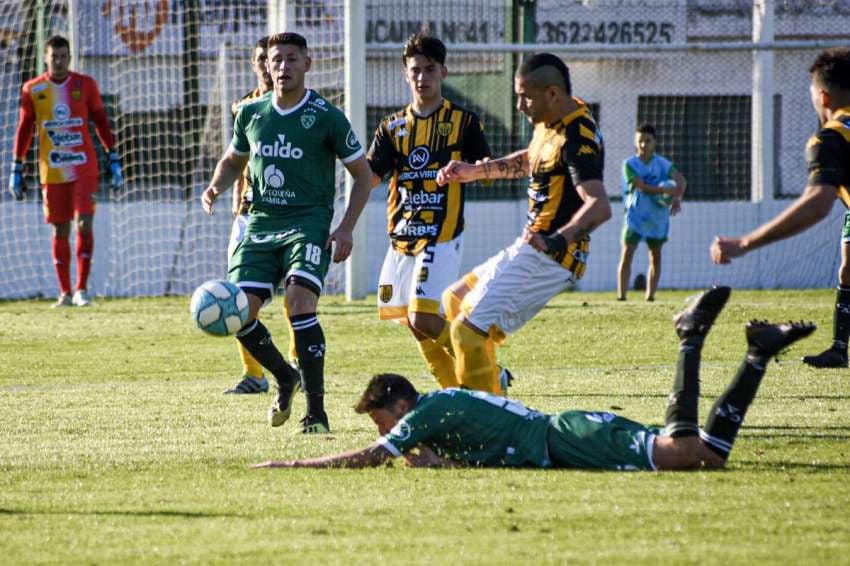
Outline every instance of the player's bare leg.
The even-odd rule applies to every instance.
[[[269,298],[271,291],[250,289],[246,293],[249,304],[249,314],[247,322],[240,331],[236,333],[237,338],[256,360],[271,373],[277,383],[277,394],[268,414],[271,425],[276,427],[286,423],[291,413],[291,405],[294,394],[300,385],[300,376],[286,361],[283,356],[273,343],[269,331],[257,318],[259,312],[265,300]]]
[[[286,289],[286,298],[289,310],[289,319],[294,335],[294,340],[301,372],[302,383],[307,399],[307,410],[302,422],[302,433],[330,433],[327,416],[324,409],[324,379],[325,337],[317,315],[318,294],[296,282],[288,282]]]
[[[71,255],[69,239],[71,227],[71,222],[53,223],[52,255],[60,290],[60,294],[57,301],[53,306],[54,308],[68,306],[72,306],[70,275],[70,267]]]
[[[624,301],[626,299],[629,281],[631,273],[631,265],[636,246],[622,242],[621,245],[621,254],[618,266],[617,300]]]
[[[660,278],[661,270],[661,257],[662,245],[654,248],[650,248],[648,254],[649,263],[647,280],[646,301],[654,301],[655,295]]]
[[[833,318],[833,342],[830,348],[816,355],[803,356],[803,362],[810,366],[817,368],[840,368],[848,366],[848,339],[850,339],[850,242],[843,242],[841,249],[842,261],[838,272],[839,286],[837,292]]]
[[[87,283],[91,269],[94,246],[93,223],[93,215],[79,215],[76,220],[76,244],[77,278],[74,296],[72,301],[75,306],[84,307],[91,306],[91,298],[87,289]]]
[[[444,318],[438,314],[417,312],[411,312],[408,316],[408,326],[417,341],[418,347],[430,370],[442,388],[459,387],[455,372],[455,360],[450,337],[450,326]]]

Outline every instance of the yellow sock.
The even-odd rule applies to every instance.
[[[477,333],[459,320],[455,320],[451,326],[451,337],[456,357],[455,373],[459,382],[466,388],[499,394],[499,389],[493,389],[494,374],[497,370],[488,352],[488,338]]]
[[[454,359],[454,350],[451,341],[451,325],[448,321],[444,326],[438,337],[434,341],[440,346]]]
[[[288,353],[289,361],[296,363],[298,362],[298,357],[295,342],[295,334],[290,321],[290,315],[288,303],[285,299],[284,304],[284,309],[289,337],[289,348]]]
[[[458,387],[459,385],[455,373],[455,361],[440,344],[433,340],[428,338],[418,342],[418,347],[430,370],[437,380],[441,388]]]
[[[496,345],[494,341],[490,336],[486,340],[486,350],[487,356],[492,368],[492,379],[491,392],[504,396],[507,392],[502,389],[500,378],[500,369],[497,364],[496,359]]]
[[[446,289],[442,295],[442,304],[448,321],[451,322],[455,320],[461,312],[460,307],[461,303],[461,299],[450,290],[452,289]]]
[[[262,366],[238,340],[237,343],[243,367],[243,374],[259,380],[264,376],[264,371]]]

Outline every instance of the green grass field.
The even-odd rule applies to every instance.
[[[48,302],[0,302],[0,558],[1,563],[380,563],[830,563],[850,563],[850,370],[815,371],[800,365],[800,355],[818,351],[830,343],[833,290],[736,292],[709,337],[704,351],[702,415],[732,376],[744,352],[743,323],[750,318],[815,320],[821,328],[770,368],[725,472],[611,473],[559,470],[409,469],[402,465],[366,471],[248,470],[250,462],[315,455],[363,446],[377,436],[368,419],[350,410],[371,373],[393,371],[409,375],[423,391],[434,386],[407,331],[377,320],[373,300],[348,304],[334,298],[323,298],[320,315],[328,340],[327,401],[333,436],[303,438],[294,434],[297,422],[272,430],[264,420],[269,396],[223,396],[221,391],[234,383],[240,368],[234,340],[209,338],[191,326],[187,298],[100,300],[94,309],[50,310]],[[669,320],[689,293],[661,291],[657,303],[613,301],[613,294],[564,293],[499,351],[500,358],[518,377],[510,395],[543,412],[571,408],[611,410],[637,420],[660,425],[674,369],[676,344]],[[279,300],[263,316],[282,350],[288,344]],[[303,412],[303,398],[298,398],[294,411]]]

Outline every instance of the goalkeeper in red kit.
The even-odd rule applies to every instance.
[[[54,226],[52,253],[61,294],[53,307],[92,305],[87,287],[94,245],[92,227],[95,208],[94,197],[98,187],[99,170],[93,143],[88,128],[89,119],[94,122],[98,136],[110,159],[111,184],[115,189],[123,184],[120,161],[115,150],[115,142],[97,84],[93,78],[70,70],[70,46],[68,40],[58,35],[47,39],[45,54],[47,72],[25,83],[22,89],[19,118],[14,145],[14,156],[8,188],[18,200],[23,200],[26,192],[23,176],[23,162],[36,129],[38,133],[38,159],[46,222]],[[76,225],[77,278],[73,299],[71,293],[70,270],[71,252],[69,238],[72,219]]]

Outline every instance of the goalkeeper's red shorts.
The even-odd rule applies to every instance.
[[[67,183],[48,184],[44,185],[42,190],[45,221],[52,224],[70,222],[75,216],[84,215],[93,215],[95,211],[95,204],[94,195],[98,189],[98,178],[94,176],[89,176]]]

